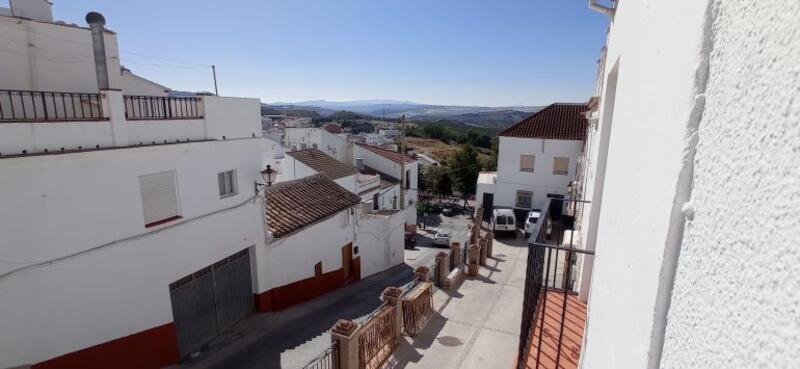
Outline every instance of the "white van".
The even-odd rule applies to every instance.
[[[508,208],[497,208],[493,210],[492,220],[491,218],[493,232],[495,235],[508,234],[515,238],[517,233],[517,230],[515,216],[513,210]]]

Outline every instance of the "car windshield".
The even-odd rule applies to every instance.
[[[437,237],[442,238],[450,237],[447,235],[449,234],[443,233],[441,233],[437,235]]]
[[[538,217],[529,217],[528,220],[528,222],[536,224],[538,220]]]

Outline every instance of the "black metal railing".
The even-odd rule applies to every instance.
[[[125,114],[126,120],[166,120],[189,119],[203,119],[203,112],[201,98],[197,97],[172,97],[150,96],[134,96],[124,95]]]
[[[573,322],[585,320],[585,306],[577,298],[579,269],[595,254],[591,251],[575,248],[575,215],[583,211],[578,208],[587,202],[579,200],[548,199],[532,234],[528,241],[528,250],[517,368],[543,369],[548,368],[577,367],[577,362],[580,352],[580,342],[574,343],[576,335],[583,335],[583,326],[576,328]],[[583,317],[567,316],[576,312]],[[576,365],[563,365],[566,360]],[[565,327],[568,322],[574,326]],[[590,278],[586,275],[580,278]]]
[[[307,363],[302,369],[339,369],[339,350],[338,341],[334,341],[330,347],[329,347],[316,357]]]
[[[103,112],[101,95],[96,93],[63,92],[16,90],[0,90],[0,122],[47,122],[70,121],[90,121],[107,119]]]

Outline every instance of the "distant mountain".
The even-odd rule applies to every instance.
[[[405,101],[383,100],[329,101],[323,100],[313,100],[294,103],[280,103],[268,104],[269,107],[285,109],[294,109],[311,110],[324,117],[328,116],[338,111],[344,110],[378,118],[396,118],[402,115],[417,121],[446,121],[460,123],[480,127],[504,128],[523,119],[532,113],[538,110],[542,107],[530,106],[490,107],[474,106],[457,106],[422,104]]]

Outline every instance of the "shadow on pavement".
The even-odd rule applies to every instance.
[[[413,269],[405,263],[358,282],[331,292],[307,302],[278,312],[259,313],[249,316],[216,339],[210,344],[210,348],[199,357],[183,363],[179,368],[258,368],[263,369],[282,368],[281,353],[295,348],[325,333],[340,319],[355,319],[370,313],[381,305],[380,294],[385,288],[391,286],[400,286],[414,279]],[[314,352],[308,357],[309,361],[320,352]]]

